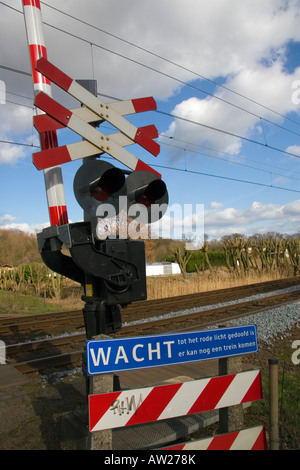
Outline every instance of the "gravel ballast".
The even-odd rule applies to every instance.
[[[296,301],[286,305],[266,311],[232,320],[227,322],[227,325],[238,325],[256,324],[258,339],[263,341],[267,344],[280,333],[285,336],[289,336],[289,329],[296,327],[300,327],[300,302]],[[167,318],[171,318],[190,313],[202,312],[221,307],[233,305],[242,302],[256,300],[277,294],[279,294],[299,290],[299,286],[294,286],[289,288],[277,290],[266,294],[260,294],[247,297],[238,300],[215,304],[209,306],[197,307],[190,309],[173,312],[166,315],[152,317],[157,320]],[[132,325],[153,320],[149,318],[146,319],[127,323],[127,325]],[[208,328],[212,329],[215,327],[211,326]]]
[[[300,326],[300,302],[295,302],[277,308],[231,321],[230,324],[235,325],[256,324],[258,339],[263,341],[267,344],[271,344],[272,340],[280,334],[283,336],[289,336],[289,332],[292,328]]]

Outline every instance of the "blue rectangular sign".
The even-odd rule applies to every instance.
[[[87,371],[88,375],[102,374],[120,371],[139,369],[184,363],[212,359],[221,358],[257,352],[258,348],[256,325],[242,326],[185,333],[102,340],[92,340],[86,342],[87,360]]]

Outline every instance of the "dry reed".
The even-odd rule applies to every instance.
[[[157,276],[147,277],[147,297],[149,300],[203,292],[262,282],[288,277],[292,277],[292,272],[279,273],[277,269],[270,273],[260,273],[252,271],[245,273],[238,273],[220,269],[212,274],[208,271],[190,275],[185,279],[181,275]],[[64,309],[80,309],[84,307],[84,303],[81,298],[83,291],[81,286],[69,280],[65,279],[64,298],[51,298],[50,302]]]
[[[156,299],[190,294],[199,292],[203,292],[233,287],[237,286],[246,285],[288,277],[287,273],[282,274],[277,271],[270,273],[263,273],[263,274],[255,272],[241,273],[230,273],[227,271],[220,270],[213,274],[212,275],[209,271],[189,276],[185,280],[181,275],[149,277],[147,279],[147,291],[148,299]]]

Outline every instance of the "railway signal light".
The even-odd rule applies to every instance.
[[[119,215],[122,209],[126,211],[131,218],[135,218],[141,223],[150,223],[155,222],[161,218],[166,211],[168,204],[168,193],[165,183],[155,174],[149,171],[142,170],[132,172],[126,176],[128,172],[120,169],[105,161],[96,160],[92,160],[83,164],[76,173],[74,180],[74,191],[77,201],[86,213],[92,216],[101,218]]]
[[[158,221],[163,216],[167,209],[168,203],[168,192],[165,184],[158,176],[151,172],[147,171],[135,171],[128,176],[126,180],[128,207],[132,207],[135,206],[135,209],[138,214],[139,221],[143,223],[152,223]]]
[[[95,96],[95,82],[92,89],[88,83],[75,81],[43,57],[35,62],[35,70],[80,102],[81,106],[71,110],[66,108],[42,91],[35,96],[35,104],[43,113],[35,117],[34,124],[39,133],[67,128],[81,136],[82,141],[48,149],[33,154],[33,162],[38,170],[44,170],[82,158],[84,162],[75,175],[73,188],[76,199],[84,211],[84,222],[51,227],[38,234],[39,250],[46,265],[53,270],[78,282],[84,287],[84,296],[85,306],[83,310],[88,339],[101,333],[108,334],[118,330],[121,326],[120,306],[124,307],[133,302],[147,299],[145,259],[145,247],[143,241],[109,237],[102,240],[95,237],[95,219],[100,218],[114,218],[125,211],[129,217],[140,223],[145,224],[158,221],[166,212],[168,204],[168,192],[160,174],[125,148],[130,145],[137,144],[154,156],[158,155],[161,146],[154,140],[159,136],[155,126],[136,127],[123,116],[157,109],[156,104],[152,97],[105,103]],[[123,170],[99,158],[105,152],[129,169]],[[108,135],[95,128],[104,121],[108,122],[118,131]],[[63,246],[69,250],[70,257],[62,253]]]
[[[125,194],[125,176],[123,172],[108,162],[96,160],[92,160],[83,164],[76,173],[74,180],[74,193],[77,201],[86,213],[93,216],[100,215],[99,208],[102,204],[110,204],[118,213],[118,197]]]

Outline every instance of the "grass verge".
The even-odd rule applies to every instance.
[[[300,379],[299,373],[284,370],[279,373],[279,422],[279,435],[280,449],[285,450],[299,450],[300,446],[300,414],[299,401]],[[266,428],[268,438],[269,422],[269,392],[268,375],[263,372],[262,377],[264,399],[253,403],[250,408],[245,411],[245,427],[249,427],[261,424]]]
[[[47,312],[64,310],[64,307],[52,302],[49,300],[44,301],[44,299],[35,295],[23,294],[16,292],[0,290],[0,315],[8,315],[17,314],[24,315],[28,314],[45,313]]]

